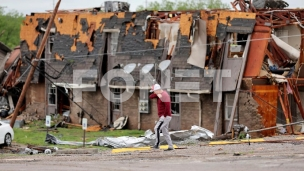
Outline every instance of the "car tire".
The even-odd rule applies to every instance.
[[[12,138],[10,134],[8,133],[7,133],[4,138],[4,144],[8,146],[10,146],[12,142]]]

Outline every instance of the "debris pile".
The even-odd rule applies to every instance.
[[[107,137],[99,138],[94,141],[84,143],[87,145],[99,146],[103,146],[115,148],[136,147],[141,147],[154,145],[156,137],[155,136],[151,130],[147,130],[144,136],[142,137],[131,137],[127,136],[117,137]],[[210,131],[204,128],[197,126],[191,126],[193,127],[189,130],[169,132],[171,137],[174,144],[184,144],[188,143],[192,141],[193,142],[205,140],[209,140],[213,138],[214,134]],[[81,142],[63,141],[54,136],[50,134],[47,134],[45,141],[46,142],[51,144],[66,145],[76,145],[80,146],[84,144]],[[160,134],[160,144],[164,144],[165,143],[165,139],[164,139],[162,134]]]

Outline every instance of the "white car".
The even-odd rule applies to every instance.
[[[1,121],[0,122],[0,144],[4,144],[8,146],[10,146],[14,137],[14,132],[10,125],[10,124],[5,123]]]

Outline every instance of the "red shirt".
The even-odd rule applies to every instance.
[[[159,117],[164,116],[164,117],[169,116],[171,116],[171,101],[170,97],[166,91],[164,91],[161,93],[162,97],[160,98],[154,93],[149,96],[150,99],[157,98],[157,102],[158,114]]]

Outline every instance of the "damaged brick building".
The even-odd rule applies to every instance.
[[[170,124],[170,130],[179,130],[188,129],[194,124],[213,131],[217,134],[225,133],[230,130],[232,124],[239,123],[248,126],[251,130],[274,126],[278,123],[282,123],[299,120],[298,112],[304,115],[301,100],[303,96],[301,79],[304,75],[301,69],[303,58],[301,36],[303,32],[304,10],[296,9],[284,9],[278,10],[241,0],[237,0],[232,3],[235,10],[158,11],[128,12],[127,8],[114,11],[106,8],[106,12],[100,12],[98,7],[85,11],[58,11],[39,65],[26,96],[25,102],[26,110],[37,110],[41,117],[51,113],[69,113],[72,123],[78,123],[82,117],[89,118],[89,124],[111,125],[118,118],[122,116],[128,116],[127,129],[152,129],[157,116],[156,101],[148,100],[149,88],[153,81],[148,81],[142,77],[143,73],[149,73],[170,93],[173,118]],[[52,13],[33,13],[25,17],[20,34],[21,42],[20,47],[21,55],[19,67],[20,72],[19,82],[24,82],[31,60],[36,54],[51,14]],[[274,38],[284,36],[288,38],[284,41],[298,51],[298,57],[293,60]],[[121,69],[132,76],[133,80],[122,80],[123,74],[109,80],[103,79],[109,70],[117,70]],[[86,70],[97,71],[85,76],[81,79],[81,83],[75,85],[75,71],[81,72]],[[274,129],[256,133],[256,136],[274,135]],[[290,72],[289,76],[278,76],[273,74],[284,71]],[[164,80],[162,76],[168,72],[170,77]],[[127,87],[127,81],[131,81],[134,87]],[[81,100],[75,97],[78,93],[82,95]],[[293,79],[285,78],[298,78],[296,83]]]

